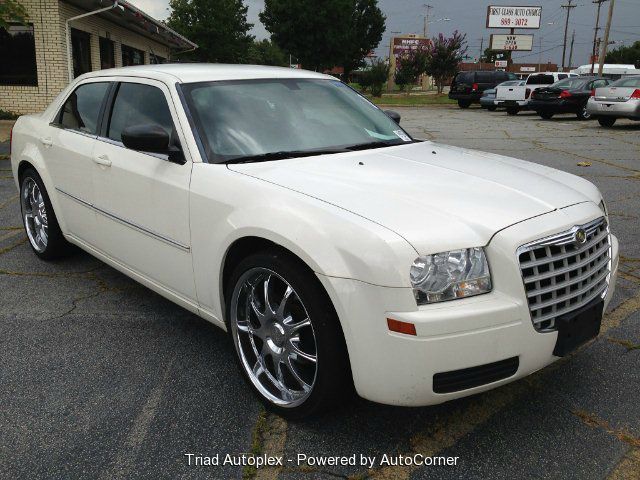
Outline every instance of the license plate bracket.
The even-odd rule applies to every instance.
[[[577,310],[556,318],[555,322],[557,327],[558,335],[553,355],[560,357],[564,356],[577,348],[581,345],[596,337],[600,331],[604,305],[603,299],[599,296],[586,305]]]

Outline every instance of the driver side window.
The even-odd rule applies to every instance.
[[[164,93],[159,88],[150,85],[134,83],[120,83],[111,112],[108,126],[107,137],[113,140],[121,142],[122,131],[130,126],[148,124],[155,124],[161,127],[171,136],[173,135],[174,127],[170,111]]]

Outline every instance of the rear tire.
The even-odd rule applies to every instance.
[[[471,102],[467,100],[458,100],[458,104],[459,108],[464,109],[468,109],[471,104]]]
[[[538,112],[539,116],[543,119],[547,120],[552,119],[552,118],[554,115],[554,113],[548,112]]]
[[[599,124],[603,127],[608,128],[612,127],[615,123],[617,118],[613,117],[599,117],[598,120]]]
[[[271,249],[248,256],[234,269],[225,292],[227,325],[240,369],[246,381],[269,410],[289,419],[300,419],[334,407],[352,395],[353,385],[349,360],[343,333],[335,310],[327,294],[315,275],[298,259],[280,249]]]
[[[488,111],[493,112],[497,110],[497,106],[493,105],[495,106],[491,106],[487,107]]]
[[[38,257],[44,260],[50,260],[66,256],[73,251],[72,245],[68,243],[64,237],[60,228],[48,194],[40,176],[34,168],[27,168],[20,177],[20,197],[21,211],[23,223],[31,248]]]
[[[519,111],[519,108],[517,107],[507,107],[506,110],[507,114],[510,115],[517,115]]]

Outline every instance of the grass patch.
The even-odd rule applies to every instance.
[[[250,453],[257,456],[263,453],[263,440],[265,432],[267,428],[267,412],[262,408],[257,419],[253,430]],[[250,480],[255,478],[257,474],[257,470],[255,466],[246,465],[243,469],[243,480]]]
[[[432,105],[451,105],[456,104],[456,101],[448,98],[447,94],[412,95],[384,95],[381,97],[374,97],[367,95],[368,99],[377,105],[415,106]]]

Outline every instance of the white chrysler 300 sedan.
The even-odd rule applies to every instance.
[[[551,168],[506,157],[416,140],[400,127],[397,114],[382,111],[340,81],[326,75],[283,68],[213,65],[156,65],[98,71],[78,77],[42,114],[20,117],[13,130],[11,156],[26,232],[35,254],[45,260],[64,255],[73,244],[230,333],[240,369],[260,399],[279,414],[299,418],[337,403],[354,389],[362,397],[387,404],[413,406],[434,404],[497,387],[540,369],[598,335],[603,311],[612,296],[618,261],[618,240],[610,234],[606,206],[597,188],[584,179]]]

